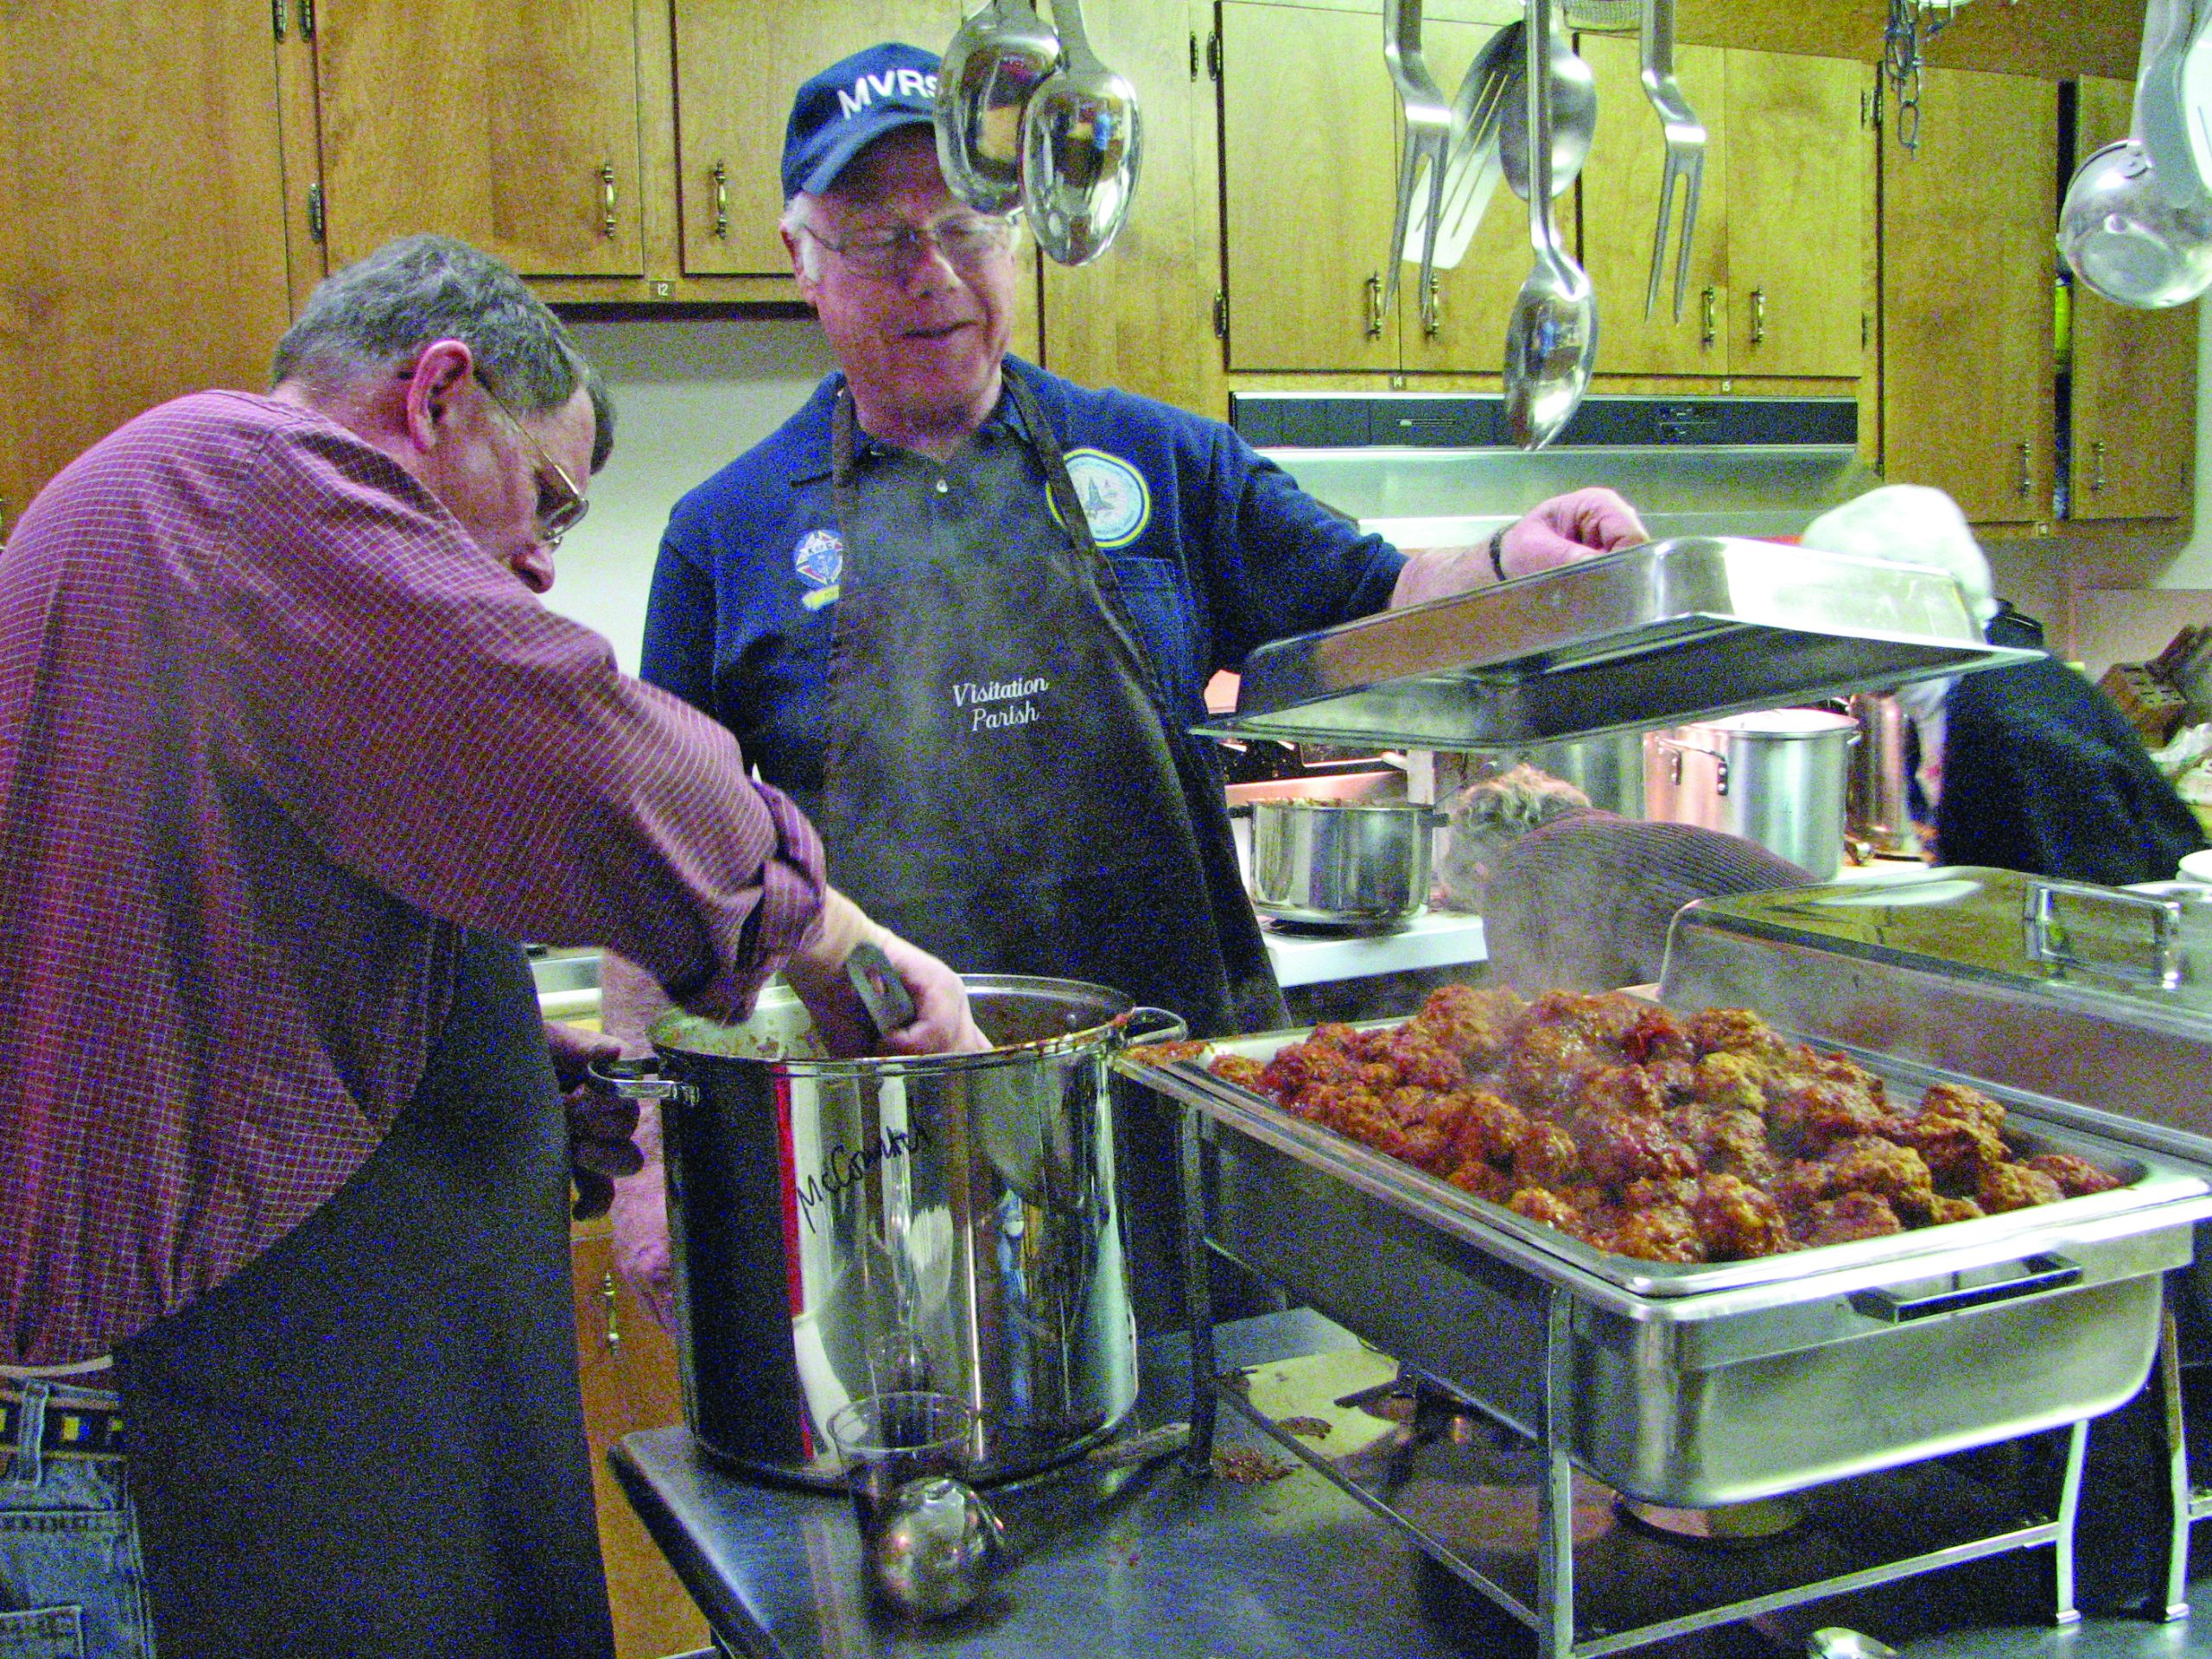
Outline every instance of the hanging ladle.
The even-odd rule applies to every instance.
[[[1058,68],[1031,95],[1021,120],[1022,194],[1039,246],[1048,257],[1065,265],[1081,265],[1096,258],[1109,246],[1126,217],[1138,179],[1141,153],[1141,125],[1135,91],[1127,79],[1103,66],[1089,46],[1077,0],[1056,0],[1054,12],[1063,52]]]
[[[1027,0],[994,0],[961,25],[941,61],[936,104],[936,129],[941,168],[949,189],[979,214],[1008,214],[1022,204],[1021,129],[1023,111],[1038,87],[1051,75],[1059,59],[1059,41]]]
[[[1541,448],[1563,429],[1586,391],[1596,359],[1598,318],[1596,302],[1587,276],[1561,246],[1552,216],[1552,135],[1550,54],[1552,0],[1527,0],[1524,45],[1527,51],[1529,209],[1535,264],[1516,299],[1509,322],[1503,371],[1505,413],[1516,443],[1524,449]]]

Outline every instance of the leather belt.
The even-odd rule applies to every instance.
[[[41,1450],[47,1455],[119,1458],[124,1454],[124,1421],[120,1409],[63,1404],[50,1398],[44,1409]],[[0,1461],[16,1449],[26,1414],[19,1389],[0,1386]]]

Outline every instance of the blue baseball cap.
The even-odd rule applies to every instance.
[[[785,200],[798,194],[821,194],[866,146],[895,130],[915,125],[933,125],[941,54],[894,41],[874,46],[842,60],[805,82],[798,93],[787,126],[780,172]]]

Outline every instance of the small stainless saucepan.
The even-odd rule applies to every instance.
[[[1381,927],[1403,922],[1421,912],[1430,893],[1433,831],[1446,820],[1431,806],[1404,802],[1360,802],[1312,798],[1260,799],[1230,809],[1252,818],[1249,889],[1254,908],[1262,915],[1293,922]]]

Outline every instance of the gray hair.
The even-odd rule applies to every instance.
[[[1491,779],[1471,785],[1446,804],[1451,832],[1438,864],[1438,876],[1446,903],[1455,908],[1479,909],[1491,868],[1501,854],[1531,830],[1560,818],[1592,810],[1592,801],[1580,789],[1523,762]]]
[[[817,276],[822,248],[813,236],[801,233],[813,224],[813,197],[804,193],[795,194],[786,203],[779,222],[779,228],[794,247],[798,276],[810,281]]]
[[[539,416],[560,409],[582,388],[588,396],[596,421],[591,470],[600,471],[613,445],[614,409],[603,382],[578,351],[563,324],[506,264],[455,238],[425,233],[395,239],[320,283],[275,350],[271,382],[298,381],[318,391],[334,390],[362,372],[409,358],[435,340],[454,338],[469,346],[487,387],[519,412]]]

